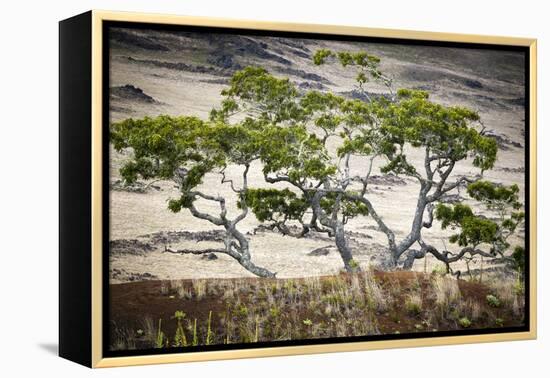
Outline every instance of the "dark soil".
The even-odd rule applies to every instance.
[[[120,334],[121,329],[137,331],[144,328],[144,320],[148,318],[156,324],[162,318],[162,331],[167,335],[173,335],[176,331],[176,322],[173,318],[176,311],[184,311],[187,319],[196,319],[204,325],[210,313],[215,314],[212,318],[212,328],[215,333],[223,333],[223,322],[222,318],[232,304],[227,303],[223,296],[223,289],[215,294],[209,291],[200,300],[193,296],[182,297],[170,289],[170,281],[145,281],[110,285],[110,325],[111,335]],[[375,271],[375,279],[386,293],[391,292],[393,288],[400,288],[394,295],[391,306],[383,312],[376,312],[376,320],[381,334],[409,333],[454,330],[464,329],[458,324],[458,319],[439,322],[437,329],[433,329],[423,321],[431,313],[438,310],[434,298],[431,294],[433,275],[405,271],[391,272]],[[523,325],[523,320],[513,316],[509,308],[504,307],[496,308],[489,306],[486,299],[488,295],[492,293],[490,288],[482,283],[459,280],[458,284],[464,302],[471,301],[479,303],[482,319],[475,322],[475,329],[495,328],[495,319],[499,319],[500,327],[514,327]],[[267,279],[245,278],[238,281],[248,283],[248,289],[238,295],[242,304],[253,307],[257,300],[254,295],[258,285],[278,281]],[[410,293],[420,289],[424,298],[422,312],[418,314],[411,314],[404,305]],[[208,284],[219,285],[232,279],[219,279],[217,280],[208,280]],[[193,284],[191,280],[183,280],[182,285],[192,292]],[[150,344],[139,345],[139,337],[136,342],[136,348],[151,348]],[[321,281],[330,280],[329,276],[321,277]],[[304,318],[312,315],[309,313],[304,313]],[[323,320],[318,318],[311,318],[318,322]],[[300,279],[293,280],[299,284]]]

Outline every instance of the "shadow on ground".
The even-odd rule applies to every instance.
[[[58,354],[58,344],[56,343],[41,343],[37,346],[41,349],[49,353],[57,356]]]

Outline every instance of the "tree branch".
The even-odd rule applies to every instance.
[[[206,220],[218,226],[222,226],[226,223],[224,221],[220,216],[220,218],[201,212],[196,208],[194,204],[191,204],[189,207],[191,214],[197,218],[201,219]]]
[[[242,177],[243,177],[243,188],[241,194],[241,204],[242,210],[240,214],[231,222],[232,227],[233,227],[247,216],[248,212],[248,207],[246,203],[246,201],[242,193],[245,193],[248,188],[248,181],[247,177],[250,166],[250,165],[251,164],[247,163],[244,170]]]
[[[232,179],[227,179],[225,173],[226,166],[220,172],[221,176],[222,174],[222,178],[221,182],[222,184],[229,183],[230,185],[231,190],[235,192],[236,193],[241,193],[242,191],[243,190],[236,189],[234,185],[234,183]]]

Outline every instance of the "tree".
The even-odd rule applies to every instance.
[[[198,250],[165,248],[169,252],[184,254],[222,253],[230,256],[251,273],[263,277],[275,277],[274,273],[252,263],[249,242],[243,233],[238,230],[238,224],[248,216],[248,208],[246,194],[248,187],[248,175],[251,163],[258,158],[257,141],[261,133],[252,127],[237,125],[229,126],[221,122],[206,122],[194,117],[181,117],[159,116],[154,118],[130,119],[112,124],[110,138],[116,150],[131,149],[133,153],[132,158],[126,162],[119,171],[126,182],[131,183],[140,178],[147,179],[170,180],[176,183],[180,192],[180,197],[168,201],[168,208],[175,213],[187,208],[194,217],[224,228],[223,247]],[[228,185],[233,193],[239,198],[240,212],[232,218],[229,216],[225,197],[204,192],[198,189],[206,174],[219,174],[221,184]],[[219,214],[211,214],[201,211],[196,204],[198,199],[217,203],[219,207]],[[225,168],[231,164],[242,168],[242,174],[240,182],[226,178]]]
[[[510,246],[508,240],[525,218],[518,197],[519,188],[515,185],[508,187],[482,180],[484,171],[492,168],[496,160],[497,146],[494,140],[484,135],[485,129],[477,113],[467,108],[455,106],[445,106],[431,102],[427,92],[407,89],[392,90],[393,79],[384,75],[378,68],[379,59],[365,53],[334,53],[328,50],[319,50],[314,57],[314,64],[324,64],[327,59],[335,56],[343,67],[352,66],[358,69],[357,81],[359,90],[365,94],[366,105],[356,104],[352,118],[362,133],[354,137],[344,125],[339,153],[368,156],[371,160],[366,174],[353,178],[364,186],[359,196],[346,194],[347,198],[359,201],[366,206],[369,214],[377,223],[380,230],[386,234],[393,263],[397,265],[401,256],[406,255],[402,266],[408,270],[416,259],[425,257],[428,252],[444,263],[450,271],[450,263],[460,260],[465,254],[513,259],[518,270],[522,269],[522,247],[516,247],[512,258],[503,256]],[[419,188],[416,208],[409,233],[398,242],[395,237],[395,233],[377,213],[365,190],[368,185],[373,159],[383,157],[388,162],[380,169],[384,173],[409,176],[418,182]],[[440,251],[423,240],[421,230],[432,227],[435,207],[437,217],[444,229],[448,227],[459,228],[461,232],[451,237],[449,241],[463,247],[457,255],[449,251]],[[485,205],[487,209],[497,213],[497,220],[490,220],[475,214],[469,206],[458,204],[451,208],[438,202],[448,193],[459,190],[462,185],[467,185],[468,195]],[[388,95],[375,98],[365,90],[367,75],[383,83],[389,91]],[[454,168],[461,162],[466,162],[479,169],[479,174],[451,179]],[[409,161],[406,150],[419,149],[424,151],[424,162],[420,164]],[[481,249],[481,244],[490,246],[489,251]],[[420,250],[412,248],[416,243]]]
[[[369,215],[375,220],[380,230],[386,235],[392,264],[410,268],[415,259],[424,257],[428,251],[444,262],[449,262],[445,255],[427,247],[422,238],[422,229],[432,227],[434,207],[442,197],[464,185],[480,180],[485,170],[492,168],[496,160],[497,146],[494,140],[484,135],[484,128],[477,113],[464,107],[443,105],[432,102],[427,92],[407,89],[392,90],[393,80],[380,71],[378,58],[363,52],[355,53],[320,50],[314,56],[314,64],[323,64],[335,57],[343,67],[355,67],[358,71],[356,79],[359,91],[365,94],[365,100],[345,98],[329,92],[309,91],[300,95],[286,79],[277,79],[262,69],[246,71],[246,91],[240,91],[243,78],[231,82],[231,88],[224,93],[227,97],[224,101],[234,112],[243,112],[252,120],[256,112],[269,126],[270,144],[261,156],[266,181],[273,184],[290,184],[299,194],[287,189],[249,190],[254,213],[284,233],[289,233],[286,223],[294,220],[302,224],[301,236],[312,229],[327,233],[334,238],[347,271],[357,270],[345,233],[345,225],[351,217]],[[408,234],[400,240],[396,240],[395,232],[386,224],[369,197],[367,191],[374,163],[378,158],[386,162],[381,172],[411,177],[419,184],[419,190],[415,213]],[[451,179],[453,170],[458,162],[466,162],[479,169],[479,174]],[[365,84],[370,81],[380,82],[389,90],[388,94],[375,95],[366,91]],[[357,174],[352,174],[351,160],[358,157],[367,160],[367,169]],[[423,150],[424,158],[421,164],[410,160],[406,152],[411,149]],[[327,143],[330,138],[338,147],[332,154]],[[229,113],[222,108],[216,114],[224,114],[223,119],[227,122]],[[284,106],[277,107],[281,93],[284,93]],[[304,218],[307,207],[313,211],[308,220]],[[413,249],[416,244],[421,250]]]
[[[303,227],[297,236],[302,236],[311,229],[326,233],[334,238],[346,270],[353,271],[359,268],[354,261],[345,233],[345,225],[350,218],[367,213],[367,207],[359,201],[345,197],[341,193],[331,190],[331,180],[338,183],[338,188],[346,188],[349,181],[349,170],[334,162],[326,147],[327,138],[335,132],[341,116],[337,114],[318,114],[323,110],[328,109],[335,112],[346,102],[342,97],[313,91],[302,97],[288,79],[278,79],[261,68],[247,68],[232,77],[229,88],[221,93],[225,96],[220,108],[212,111],[211,117],[229,124],[236,115],[245,117],[243,124],[261,126],[263,139],[258,146],[259,155],[262,162],[265,181],[272,184],[287,184],[298,192],[285,188],[248,188],[246,196],[250,207],[260,221],[268,221],[284,234],[292,234],[286,223],[297,220]],[[319,136],[307,129],[310,122],[314,122],[325,133]],[[311,216],[307,212],[308,208],[312,211]]]
[[[461,249],[456,255],[449,251],[438,252],[434,247],[423,243],[423,250],[438,256],[438,259],[446,263],[448,270],[450,263],[457,261],[467,254],[471,257],[478,255],[490,258],[499,257],[514,266],[522,275],[524,267],[523,247],[516,246],[512,256],[503,255],[510,247],[509,239],[524,221],[525,213],[519,209],[523,208],[518,197],[519,189],[517,185],[506,186],[502,185],[497,185],[488,181],[481,180],[468,185],[467,190],[469,196],[482,203],[488,211],[496,215],[493,220],[480,215],[476,215],[469,205],[456,204],[452,206],[438,204],[435,213],[436,219],[440,220],[442,229],[450,228],[460,231],[450,237],[450,242],[459,245]]]

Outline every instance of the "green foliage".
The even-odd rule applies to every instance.
[[[374,79],[378,79],[382,77],[382,73],[378,68],[380,62],[380,58],[363,51],[357,52],[349,52],[345,51],[336,53],[326,49],[320,49],[315,52],[313,59],[314,65],[323,65],[330,57],[336,57],[342,67],[353,66],[360,69],[356,79],[360,83],[366,83],[368,80],[368,75]]]
[[[405,307],[408,313],[413,316],[417,316],[422,312],[422,308],[420,303],[412,301],[409,300],[405,303]]]
[[[344,120],[343,114],[340,113],[340,109],[346,100],[347,99],[329,92],[321,92],[313,90],[307,92],[300,98],[299,103],[304,119],[311,120],[314,125],[328,134],[335,131],[337,128]]]
[[[348,154],[358,155],[362,155],[367,156],[371,154],[373,150],[370,145],[367,139],[363,136],[359,136],[352,139],[345,139],[342,144],[337,150],[337,157],[343,157]]]
[[[184,194],[177,199],[172,199],[168,200],[168,209],[174,213],[178,213],[179,212],[184,208],[189,208],[193,203],[195,199],[195,196],[193,196],[186,194]]]
[[[266,69],[259,67],[246,67],[233,75],[230,81],[230,87],[221,92],[223,99],[221,109],[212,109],[210,116],[211,120],[216,121],[227,122],[230,116],[240,111],[245,112],[257,122],[264,123],[276,123],[300,118],[299,109],[295,100],[298,93],[295,87],[288,78],[280,79],[268,73]]]
[[[212,330],[212,311],[209,311],[209,314],[207,324],[207,332],[205,345],[209,345],[213,342],[214,334]]]
[[[524,219],[524,212],[518,211],[522,206],[518,198],[519,188],[515,185],[508,186],[500,185],[488,181],[481,180],[468,184],[467,191],[472,198],[486,205],[488,210],[496,211],[498,218],[494,220],[474,214],[469,206],[461,204],[456,204],[452,206],[442,204],[438,204],[435,211],[435,216],[441,223],[442,228],[460,229],[459,233],[451,236],[450,241],[464,247],[469,246],[476,247],[483,243],[491,244],[491,253],[502,253],[510,247],[508,240],[509,236],[513,234]],[[515,266],[518,271],[524,268],[520,265],[524,258],[520,248],[517,252],[517,259]]]
[[[155,347],[157,348],[161,348],[165,346],[165,342],[166,338],[164,333],[161,329],[162,319],[159,319],[159,323],[157,332],[157,336],[155,342]]]
[[[338,195],[337,193],[329,193],[321,199],[320,204],[324,211],[330,214],[335,208],[339,208],[340,212],[344,219],[344,224],[348,218],[352,218],[359,215],[368,216],[368,208],[363,202],[351,200]],[[351,196],[357,193],[350,191],[348,192]]]
[[[434,266],[432,270],[432,274],[438,275],[441,276],[445,276],[448,272],[447,273],[447,268],[443,265],[441,264],[437,264],[439,265]]]
[[[435,214],[437,219],[442,222],[442,228],[445,229],[450,226],[460,226],[464,219],[469,217],[473,217],[473,212],[471,208],[467,205],[459,204],[455,204],[453,207],[442,204],[438,204]]]
[[[526,257],[525,254],[525,250],[524,248],[520,246],[516,246],[511,256],[514,262],[514,269],[520,273],[522,275],[524,274],[525,270],[525,261]]]
[[[146,117],[138,120],[130,119],[111,125],[111,140],[117,152],[130,147],[133,157],[127,161],[120,170],[122,177],[129,183],[135,182],[139,177],[146,179],[162,179],[175,181],[179,186],[182,193],[181,198],[171,199],[168,203],[168,208],[175,213],[190,207],[196,198],[191,191],[202,183],[204,176],[210,172],[219,171],[230,164],[246,165],[259,158],[263,145],[269,142],[258,125],[215,123],[202,121],[194,117],[174,117],[162,115],[154,118]]]
[[[192,344],[193,346],[197,346],[199,344],[197,328],[197,320],[195,317],[193,325],[193,331]]]
[[[499,298],[494,295],[490,294],[486,296],[486,298],[487,304],[491,307],[497,308],[501,306],[501,302]]]
[[[308,203],[304,199],[288,189],[279,190],[277,189],[248,189],[244,196],[247,206],[252,210],[256,217],[260,222],[282,220],[301,220],[308,207]],[[240,200],[237,207],[242,208],[242,204]]]
[[[460,232],[451,236],[450,241],[464,247],[469,245],[476,246],[483,243],[493,243],[497,238],[498,225],[494,221],[476,216],[473,213],[470,207],[466,205],[458,204],[450,206],[439,203],[436,207],[435,214],[436,219],[440,220],[443,230],[450,226],[452,229],[460,228]]]
[[[358,262],[355,260],[353,259],[349,261],[349,266],[354,270],[358,269],[360,266]]]
[[[128,119],[111,125],[110,137],[114,147],[117,152],[130,147],[133,151],[133,158],[121,168],[120,173],[127,182],[134,183],[140,176],[145,179],[157,178],[164,179],[171,179],[176,169],[184,162],[190,161],[197,162],[203,160],[197,152],[197,142],[202,131],[205,127],[205,123],[196,117],[181,117],[159,116],[154,118],[148,117],[140,119]]]
[[[186,315],[183,311],[176,311],[174,315],[174,317],[177,321],[176,332],[174,337],[173,346],[178,347],[184,347],[188,345],[187,339],[185,333],[182,323],[182,322]]]
[[[320,49],[315,52],[315,53],[313,57],[313,61],[315,65],[320,65],[325,63],[327,58],[331,57],[333,54],[330,50],[326,49]]]
[[[458,320],[458,321],[461,327],[465,328],[469,328],[471,326],[471,322],[467,317],[463,317]]]
[[[431,154],[448,161],[447,165],[471,157],[474,166],[484,170],[492,168],[496,160],[497,148],[496,142],[491,138],[482,135],[470,124],[479,120],[479,115],[475,112],[464,107],[439,105],[429,100],[428,92],[401,88],[398,92],[397,102],[389,104],[385,109],[383,114],[382,129],[398,148],[397,153],[387,155],[390,161],[384,169],[388,172],[392,171],[398,174],[414,174],[415,170],[408,162],[402,151],[405,144],[409,144],[413,147],[428,149]]]
[[[297,183],[304,182],[308,179],[315,179],[320,180],[330,176],[336,172],[336,168],[331,161],[322,142],[313,134],[309,133],[306,127],[302,125],[297,125],[288,127],[274,126],[269,126],[264,129],[262,135],[263,144],[261,142],[260,158],[264,165],[263,170],[265,174],[283,172],[284,171],[290,182]]]
[[[520,209],[522,205],[519,201],[518,192],[519,194],[519,187],[515,184],[508,186],[500,185],[484,180],[480,180],[468,185],[467,191],[470,197],[486,204],[489,209],[496,210],[501,210],[507,207],[510,207],[516,210]]]

